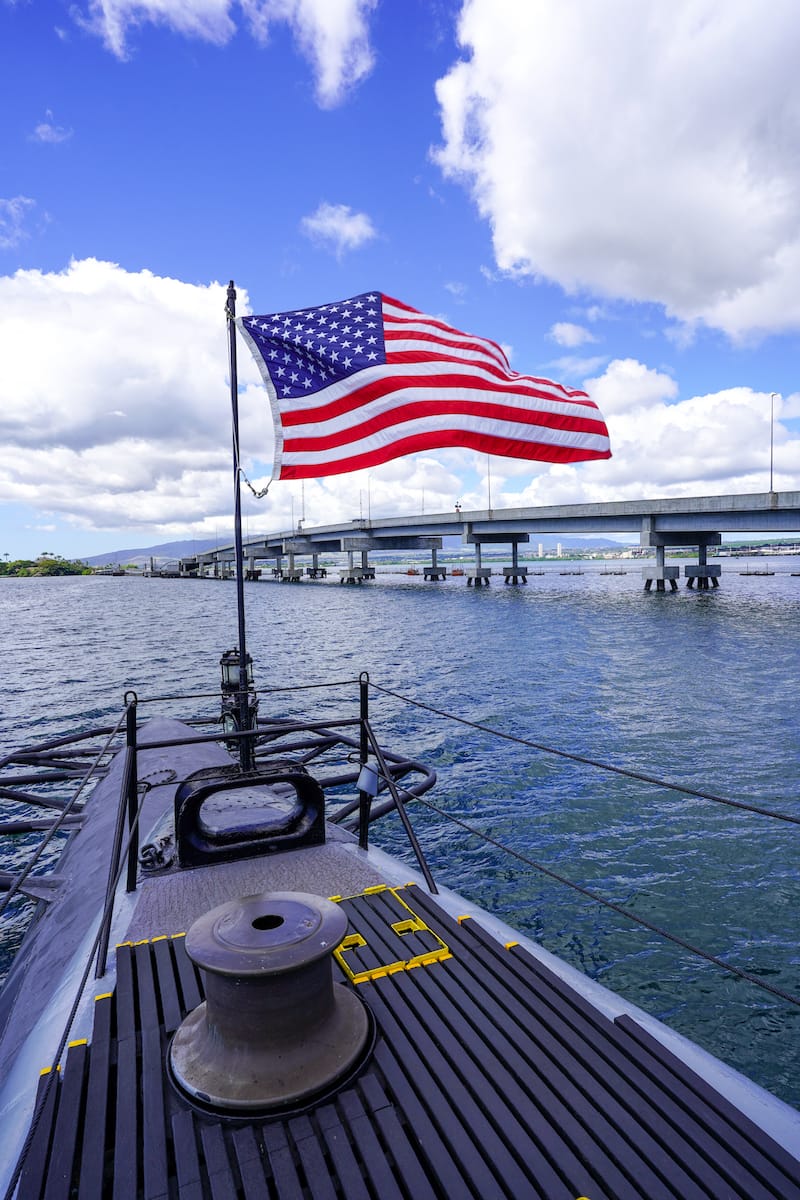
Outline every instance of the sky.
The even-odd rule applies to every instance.
[[[368,472],[273,485],[261,501],[244,488],[245,534],[361,517],[484,508],[526,505],[759,492],[774,490],[800,490],[800,81],[800,9],[795,0],[524,0],[0,0],[0,555],[81,557],[186,538],[229,538],[233,504],[225,288],[234,279],[239,314],[285,311],[377,290],[504,346],[513,368],[588,389],[609,423],[612,459],[566,466],[481,456],[457,449],[400,459]],[[255,491],[270,478],[273,443],[269,401],[243,341],[238,351],[242,462]]]

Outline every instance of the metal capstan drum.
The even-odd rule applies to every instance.
[[[347,917],[336,903],[308,893],[270,892],[225,903],[199,918],[187,932],[186,952],[202,973],[207,998],[180,1024],[168,1052],[173,1077],[190,1098],[215,1108],[245,1112],[290,1106],[325,1090],[352,1069],[363,1052],[371,1028],[367,1011],[353,989],[333,982],[332,953],[346,935]]]

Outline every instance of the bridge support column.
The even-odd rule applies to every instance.
[[[684,572],[688,588],[692,588],[696,582],[698,590],[709,590],[709,582],[715,588],[719,586],[719,578],[721,574],[721,564],[707,564],[707,552],[708,546],[705,542],[698,545],[698,564],[689,564],[684,567]]]
[[[434,581],[446,578],[446,568],[438,565],[438,550],[434,546],[431,550],[432,559],[431,565],[423,568],[424,579]]]
[[[348,561],[348,566],[340,570],[340,583],[353,584],[361,584],[364,577],[364,568],[354,566],[354,551],[351,549],[347,551]],[[364,553],[362,550],[362,562]]]
[[[656,552],[655,566],[651,562],[642,568],[645,590],[649,592],[654,581],[658,592],[665,592],[667,581],[672,591],[677,590],[677,582],[680,572],[679,566],[665,566],[665,544],[659,544],[655,546]]]
[[[287,568],[281,573],[281,582],[300,582],[302,578],[302,569],[296,565],[294,551],[290,550],[287,553]]]
[[[325,568],[319,568],[319,557],[318,553],[312,553],[312,566],[306,569],[306,573],[310,578],[314,579],[326,576],[327,572]]]
[[[260,569],[256,568],[256,558],[251,556],[247,560],[247,566],[245,574],[245,579],[253,581],[258,580],[261,574]]]
[[[481,543],[475,540],[475,567],[466,568],[467,586],[471,586],[480,587],[484,585],[488,586],[490,582],[491,568],[483,568],[481,561]]]
[[[512,567],[503,567],[504,580],[505,584],[521,582],[523,584],[527,584],[527,566],[519,566],[518,557],[518,543],[516,539],[512,543]]]

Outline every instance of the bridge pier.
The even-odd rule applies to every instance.
[[[375,574],[374,568],[370,568],[368,562],[368,551],[361,550],[362,560],[362,565],[358,567],[354,566],[354,552],[351,548],[347,551],[348,559],[348,566],[339,570],[340,584],[360,584],[366,579],[374,579]]]
[[[665,550],[667,546],[674,547],[698,546],[698,564],[688,564],[684,568],[688,588],[692,588],[696,580],[699,590],[708,590],[710,579],[714,587],[718,587],[718,578],[721,574],[721,566],[717,564],[709,566],[707,562],[707,550],[709,545],[720,545],[722,535],[715,532],[678,530],[666,532],[656,531],[652,526],[652,519],[647,520],[641,534],[641,545],[654,547],[656,552],[655,566],[648,564],[643,566],[642,571],[645,581],[645,590],[649,591],[654,580],[658,591],[664,591],[667,580],[672,590],[677,590],[677,579],[680,574],[680,567],[665,567]]]
[[[440,579],[442,580],[446,579],[446,568],[438,565],[438,552],[436,546],[431,549],[432,558],[431,565],[424,567],[423,575],[425,580],[436,581]]]
[[[651,563],[646,564],[642,569],[645,590],[650,591],[654,581],[658,592],[665,592],[667,581],[672,591],[677,591],[677,582],[680,572],[679,566],[665,566],[665,546],[657,543],[655,564]]]
[[[281,578],[281,582],[301,582],[303,573],[302,568],[295,564],[295,556],[293,550],[287,551],[287,568],[282,571]]]
[[[518,565],[518,540],[512,540],[512,567],[503,567],[504,581],[505,584],[527,583],[527,567]]]
[[[312,553],[312,563],[311,567],[306,568],[306,574],[312,579],[323,578],[327,576],[327,569],[319,567],[319,557],[318,553]]]
[[[689,564],[684,567],[684,573],[686,578],[687,588],[691,589],[696,582],[698,590],[709,590],[709,582],[714,588],[718,587],[722,569],[720,564],[707,564],[707,543],[701,543],[698,547],[698,564]]]
[[[481,561],[481,545],[479,541],[474,541],[475,555],[475,566],[466,568],[467,587],[471,586],[480,587],[484,585],[488,586],[490,582],[491,572],[491,568],[483,568]]]

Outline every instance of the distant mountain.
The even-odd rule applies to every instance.
[[[117,564],[126,564],[147,565],[151,557],[158,561],[165,561],[188,557],[196,553],[214,549],[216,545],[230,544],[230,537],[223,534],[219,538],[209,539],[189,539],[171,542],[144,548],[110,551],[84,559],[91,566],[105,566]]]

